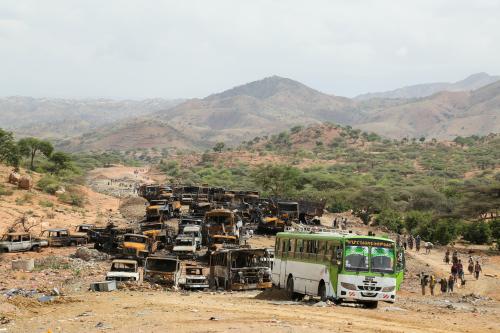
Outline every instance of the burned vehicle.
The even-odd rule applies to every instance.
[[[166,186],[164,185],[159,187],[159,193],[158,197],[159,199],[170,200],[173,196],[173,190],[170,186]]]
[[[42,247],[48,247],[48,241],[32,237],[30,233],[24,232],[18,232],[16,233],[8,233],[4,235],[0,240],[0,253],[5,252],[15,252],[34,251],[39,252]]]
[[[168,226],[163,222],[148,222],[146,223],[141,223],[139,227],[142,234],[147,236],[154,242],[158,242],[157,247],[159,249],[167,247],[173,244],[173,240],[175,236],[175,232],[173,228]]]
[[[130,281],[139,283],[142,283],[143,277],[143,273],[142,268],[140,268],[137,261],[133,260],[116,259],[112,261],[110,271],[106,275],[106,281],[114,280],[118,282],[123,282]]]
[[[187,225],[183,228],[183,232],[182,235],[193,238],[195,243],[196,249],[196,250],[200,250],[202,245],[202,230],[201,226],[197,225]]]
[[[173,254],[177,256],[182,259],[192,258],[196,258],[197,245],[194,237],[190,235],[180,234],[175,240],[174,245],[172,250]]]
[[[126,228],[116,227],[112,224],[108,224],[105,228],[97,228],[95,227],[88,231],[89,238],[89,242],[94,243],[94,247],[95,249],[109,253],[116,252],[122,244],[124,235],[134,233],[134,228]]]
[[[199,266],[185,266],[185,273],[180,277],[179,282],[179,286],[185,289],[204,289],[209,288],[209,284],[207,276],[203,272],[203,267]]]
[[[151,184],[149,185],[141,185],[138,190],[138,195],[144,198],[149,201],[158,199],[159,198],[160,190],[160,186],[156,184]]]
[[[178,233],[183,233],[184,227],[190,225],[196,225],[201,227],[203,223],[203,217],[189,216],[181,216],[178,223]]]
[[[197,200],[200,188],[197,186],[185,186],[181,188],[180,201],[182,205],[189,205]]]
[[[67,246],[73,246],[82,245],[87,243],[88,239],[87,235],[77,235],[79,234],[74,235],[70,234],[69,229],[58,228],[60,229],[48,229],[43,231],[41,237],[48,241],[48,246],[52,247]]]
[[[165,284],[177,287],[181,273],[180,268],[180,263],[177,258],[167,257],[147,257],[144,266],[144,279],[158,283]]]
[[[298,202],[286,201],[279,201],[276,203],[270,202],[267,207],[264,211],[258,225],[258,231],[264,233],[269,233],[274,234],[278,232],[283,232],[286,226],[290,226],[294,223],[299,223],[299,206]]]
[[[155,221],[160,220],[160,218],[162,214],[165,210],[168,210],[167,204],[167,200],[152,200],[148,206],[146,208],[146,220],[149,221]]]
[[[272,252],[265,248],[257,249],[239,248],[241,249],[222,249],[215,252],[210,255],[210,271],[209,280],[212,288],[222,288],[226,290],[237,290],[264,289],[272,287],[272,278],[271,274],[272,264]]]
[[[137,259],[143,259],[147,257],[150,253],[154,253],[156,249],[151,246],[149,237],[145,235],[137,234],[125,234],[123,237],[123,241],[121,245],[122,255],[124,258]]]
[[[203,217],[206,213],[214,208],[213,204],[209,202],[193,202],[190,206],[189,212],[190,216],[199,217]]]
[[[240,230],[242,226],[241,220],[234,212],[227,209],[214,209],[205,214],[203,229],[204,230],[203,234],[206,244],[211,247],[216,244],[240,244]]]

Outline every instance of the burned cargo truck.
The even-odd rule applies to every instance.
[[[228,290],[239,290],[264,289],[272,287],[271,275],[272,263],[272,252],[268,249],[258,249],[241,248],[237,249],[221,249],[211,254],[210,259],[210,283],[212,288],[222,288]]]

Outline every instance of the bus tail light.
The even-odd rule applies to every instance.
[[[391,286],[387,287],[383,287],[381,291],[384,292],[390,292],[394,291],[395,287],[396,286]]]
[[[356,290],[356,286],[354,284],[343,282],[341,282],[341,286],[346,289],[351,290]]]

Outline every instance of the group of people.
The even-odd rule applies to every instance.
[[[348,222],[347,218],[343,217],[345,218],[339,217],[338,219],[336,216],[332,222],[332,228],[337,229],[347,230],[348,226]]]
[[[461,287],[465,286],[466,282],[463,264],[461,259],[458,256],[458,251],[454,250],[452,254],[448,248],[445,254],[444,261],[447,265],[451,263],[451,273],[448,278],[443,277],[438,280],[434,274],[424,274],[424,272],[419,274],[422,291],[422,295],[425,295],[427,286],[429,286],[430,294],[434,296],[434,290],[437,283],[439,283],[441,293],[452,293],[459,282]],[[477,259],[474,263],[472,256],[469,256],[468,265],[468,270],[470,274],[474,276],[476,280],[479,279],[479,276],[482,271],[482,267]],[[450,253],[451,255],[451,261],[450,258]]]
[[[398,233],[396,241],[399,247],[403,247],[406,252],[407,249],[411,250],[415,247],[416,252],[420,252],[422,241],[421,237],[417,234],[415,237],[411,234],[407,235],[399,235]],[[433,244],[429,242],[424,242],[424,245],[426,254],[430,254]]]

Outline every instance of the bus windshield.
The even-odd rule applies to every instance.
[[[369,251],[367,246],[346,246],[345,255],[345,269],[349,271],[368,271],[369,266],[368,263],[368,255]]]
[[[393,271],[393,265],[394,251],[392,248],[378,247],[371,247],[371,269],[373,272],[392,273]]]

